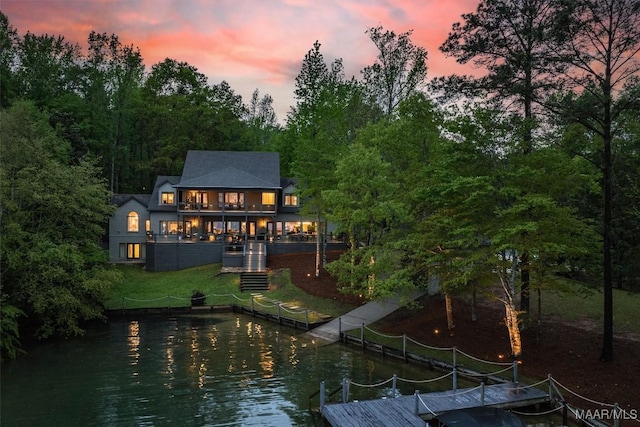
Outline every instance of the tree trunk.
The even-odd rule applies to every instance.
[[[525,251],[522,255],[520,259],[521,265],[521,277],[520,300],[520,310],[528,313],[530,309],[530,277],[528,256],[528,252]]]
[[[518,313],[513,303],[505,303],[505,323],[508,329],[510,341],[512,356],[515,358],[519,358],[522,353],[522,346],[519,326],[518,317]]]
[[[478,321],[477,320],[477,301],[476,288],[475,284],[476,283],[472,284],[472,295],[471,320],[474,322]]]
[[[604,236],[604,300],[603,345],[600,360],[608,362],[613,360],[613,294],[612,271],[612,258],[611,251],[612,241],[611,237],[612,227],[612,210],[611,155],[611,141],[612,139],[610,125],[611,121],[610,114],[610,108],[605,108],[604,144],[603,167],[604,205],[604,222],[603,226]]]
[[[320,239],[321,235],[320,217],[318,215],[318,218],[316,226],[316,248],[315,271],[315,277],[318,278],[320,277],[321,253],[321,243]]]
[[[454,331],[455,325],[453,316],[452,303],[451,298],[449,293],[445,293],[445,303],[447,319],[447,325],[450,337],[454,335]]]

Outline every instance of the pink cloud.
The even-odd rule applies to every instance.
[[[327,62],[342,57],[347,76],[360,77],[360,70],[374,61],[377,51],[365,33],[367,28],[379,25],[399,33],[413,29],[412,42],[428,50],[429,77],[462,72],[469,69],[455,63],[454,59],[444,57],[438,50],[454,23],[459,20],[462,13],[474,11],[478,0],[458,0],[452,3],[435,0],[324,0],[276,0],[265,2],[246,0],[191,0],[187,2],[168,0],[113,1],[109,0],[76,1],[72,0],[2,0],[2,10],[21,35],[27,32],[61,35],[85,48],[89,32],[94,31],[117,35],[122,43],[139,47],[148,67],[168,57],[189,63],[207,76],[212,84],[225,80],[247,101],[255,88],[273,96],[279,116],[283,118],[293,101],[294,81],[306,53],[317,39],[322,45],[321,50]]]

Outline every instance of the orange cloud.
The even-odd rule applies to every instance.
[[[138,46],[148,67],[167,58],[187,62],[209,77],[210,83],[217,83],[224,79],[247,101],[255,88],[272,95],[281,118],[293,102],[293,87],[304,56],[317,39],[322,45],[321,50],[327,62],[342,57],[347,76],[360,77],[360,69],[374,62],[377,52],[365,32],[368,28],[379,25],[399,33],[413,29],[412,42],[428,50],[429,78],[469,70],[455,63],[454,59],[444,57],[438,50],[455,21],[459,21],[462,13],[474,11],[478,0],[441,1],[437,0],[325,0],[274,0],[267,2],[248,0],[191,0],[187,2],[164,0],[113,1],[109,0],[78,1],[74,0],[2,0],[2,11],[21,35],[27,32],[60,35],[86,49],[87,35],[92,31],[117,34],[122,44]]]

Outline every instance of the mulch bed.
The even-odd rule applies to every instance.
[[[607,363],[598,361],[603,338],[596,325],[577,325],[555,321],[543,321],[540,325],[532,324],[522,332],[523,350],[522,362],[519,371],[521,377],[544,379],[549,373],[559,382],[579,394],[599,402],[618,403],[622,409],[640,411],[640,342],[632,337],[616,337],[614,344],[614,361]],[[440,296],[430,296],[419,301],[421,309],[401,309],[384,319],[381,332],[397,335],[405,334],[418,341],[432,346],[447,347],[455,346],[463,351],[480,358],[497,361],[500,355],[510,354],[509,338],[503,322],[504,313],[499,303],[487,301],[477,305],[477,321],[472,321],[470,303],[465,299],[454,299],[455,328],[453,336],[446,332],[447,327],[444,298]],[[267,263],[270,269],[290,268],[292,283],[312,295],[347,302],[357,306],[365,301],[353,295],[345,295],[337,290],[336,280],[323,270],[318,278],[314,277],[315,263],[315,253],[269,256]],[[567,398],[571,402],[587,409],[585,401]],[[329,252],[327,259],[331,261],[339,256],[340,252]],[[640,425],[636,422],[621,425]]]

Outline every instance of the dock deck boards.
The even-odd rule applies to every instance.
[[[453,410],[464,409],[483,406],[502,408],[515,408],[548,401],[549,397],[547,393],[535,388],[526,388],[520,387],[513,383],[505,383],[484,386],[484,406],[482,401],[481,388],[472,388],[420,394],[419,416],[415,414],[415,396],[411,395],[394,398],[379,399],[355,402],[328,404],[322,409],[322,415],[333,427],[348,426],[368,427],[381,426],[405,426],[409,427],[418,426],[424,427],[425,421],[434,417],[433,413],[437,414]]]

